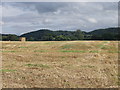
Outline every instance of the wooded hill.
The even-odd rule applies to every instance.
[[[90,32],[80,31],[82,30],[70,31],[64,31],[60,30],[58,31],[54,31],[46,29],[42,29],[40,30],[27,33],[23,34],[19,36],[12,34],[1,34],[2,37],[1,40],[6,41],[10,40],[11,41],[15,41],[19,40],[19,37],[26,37],[28,41],[62,41],[77,40],[120,40],[119,33],[119,28],[108,28],[104,29],[100,29],[94,30]]]

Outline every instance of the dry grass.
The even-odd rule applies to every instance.
[[[103,88],[112,87],[118,87],[118,42],[116,41],[50,41],[30,42],[13,42],[7,41],[9,42],[2,42],[2,50],[3,62],[2,60],[3,66],[2,72],[3,80],[3,87],[6,88],[35,88],[33,87],[40,88],[94,88],[100,88],[105,87]]]

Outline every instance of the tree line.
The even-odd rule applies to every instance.
[[[89,32],[81,31],[82,30],[70,31],[61,31],[63,30],[56,31],[52,31],[47,29],[43,29],[36,31],[23,34],[19,36],[18,36],[14,34],[1,34],[1,40],[6,41],[18,41],[20,37],[26,37],[27,41],[64,41],[79,40],[119,40],[119,28],[109,28],[105,29],[100,29]]]

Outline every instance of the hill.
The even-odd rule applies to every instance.
[[[46,29],[42,29],[37,31],[27,33],[20,36],[22,37],[26,37],[27,39],[28,40],[35,41],[33,40],[38,41],[54,41],[69,40],[78,40],[83,39],[83,32],[81,30],[73,31],[64,31],[60,30],[58,31],[54,31]]]
[[[119,39],[119,35],[120,31],[119,33],[119,28],[105,28],[107,29],[102,29],[94,30],[88,33],[88,34],[92,35],[92,38],[90,39],[99,40],[118,40]]]
[[[15,41],[19,40],[19,37],[26,37],[28,41],[63,41],[78,40],[119,40],[119,28],[114,27],[114,28],[99,29],[91,31],[92,32],[87,32],[79,30],[73,31],[61,31],[63,30],[56,31],[45,29],[43,29],[31,32],[26,33],[19,36],[12,34],[2,34],[2,40],[5,41],[12,40],[10,41]]]
[[[90,32],[87,32],[79,30],[73,31],[53,31],[46,29],[44,29],[32,32],[26,33],[20,36],[25,37],[29,40],[44,41],[44,40],[46,41],[50,41],[57,40],[55,41],[61,40],[59,41],[64,40],[118,40],[119,36],[119,34],[118,29],[120,28],[108,28],[104,29],[100,29],[94,30]]]

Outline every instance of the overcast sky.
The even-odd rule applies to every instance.
[[[101,28],[116,27],[118,26],[118,3],[116,2],[74,2],[32,2],[15,2],[17,3],[11,2],[5,2],[1,4],[0,5],[0,10],[2,7],[2,19],[0,19],[0,25],[2,25],[2,33],[8,33],[20,35],[20,34],[32,31],[34,31],[45,28],[47,29],[56,30],[73,30],[80,29],[84,31],[89,31]]]

